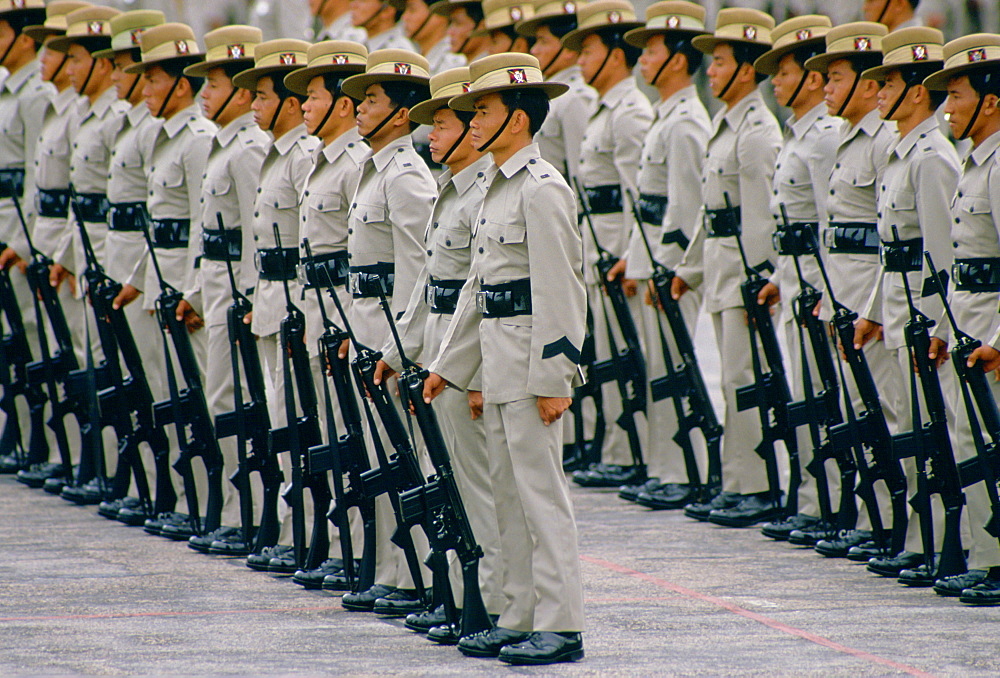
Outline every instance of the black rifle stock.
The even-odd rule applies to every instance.
[[[573,417],[574,442],[564,446],[564,471],[572,471],[586,469],[600,461],[604,438],[606,433],[606,423],[603,410],[602,384],[598,383],[596,374],[597,364],[593,328],[594,318],[588,306],[586,320],[586,333],[581,349],[580,363],[585,379],[584,383],[575,388],[570,411]],[[584,401],[590,398],[594,408],[594,429],[591,438],[587,440],[584,423]]]

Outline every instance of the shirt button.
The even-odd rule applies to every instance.
[[[432,256],[432,250],[426,250],[426,252],[428,256]]]
[[[502,235],[499,239],[499,242],[503,243],[504,242],[504,238]]]
[[[353,209],[357,207],[357,203],[352,203],[352,204],[351,208]]]
[[[306,198],[307,197],[311,194],[310,193],[307,189],[304,194]]]
[[[958,247],[958,242],[953,242],[953,247],[956,248]]]
[[[350,142],[348,145],[348,148],[353,148],[355,146],[354,142]]]
[[[836,169],[840,169],[841,168],[841,164],[840,163],[836,163],[835,166]]]
[[[477,175],[477,177],[482,178],[484,175],[484,173],[482,172],[478,172]]]
[[[255,210],[254,216],[255,218],[259,217],[259,212],[256,212]]]
[[[482,225],[486,223],[486,221],[485,219],[481,219],[480,222],[481,226]]]
[[[961,198],[963,197],[963,193],[964,192],[960,191],[957,193],[957,197]]]
[[[484,248],[483,247],[479,247],[478,250],[479,253],[483,253],[484,252]]]
[[[451,241],[452,240],[448,239],[446,241],[446,246],[451,246]]]
[[[529,162],[529,164],[535,164],[536,162],[536,160],[534,159],[530,159]]]
[[[349,235],[352,234],[353,234],[353,228],[348,228],[348,231],[347,231]]]
[[[829,192],[830,195],[834,195],[835,194],[835,190],[831,189]]]
[[[398,150],[397,148],[397,153],[401,153],[405,151],[404,150],[403,148],[399,148]]]

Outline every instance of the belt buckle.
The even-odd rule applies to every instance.
[[[296,265],[296,278],[300,285],[306,288],[310,287],[308,267],[313,264],[309,260]]]
[[[828,228],[823,228],[822,237],[823,245],[832,250],[836,248],[836,228]]]
[[[256,250],[254,254],[254,266],[258,273],[262,273],[262,256],[260,250]]]
[[[487,293],[483,291],[476,292],[476,307],[480,314],[487,315],[486,302]]]

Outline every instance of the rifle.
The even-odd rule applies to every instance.
[[[364,406],[366,420],[368,424],[378,466],[360,474],[362,493],[371,500],[384,493],[388,495],[397,526],[390,540],[402,549],[419,598],[425,599],[426,595],[420,564],[409,528],[415,524],[412,517],[404,513],[401,504],[401,494],[423,485],[423,478],[413,446],[385,383],[375,384],[374,377],[376,366],[383,355],[358,341],[344,308],[336,294],[330,293],[331,297],[344,324],[344,329],[357,355],[352,362],[358,394]],[[368,401],[369,396],[386,431],[394,452],[391,458],[386,453]]]
[[[604,438],[606,431],[601,384],[595,382],[595,368],[597,364],[593,331],[593,316],[588,306],[586,318],[586,334],[582,345],[580,362],[585,378],[584,383],[574,389],[573,399],[569,409],[573,417],[574,442],[564,445],[563,458],[563,471],[585,470],[600,461]],[[584,429],[584,401],[587,397],[593,401],[595,416],[593,436],[588,441]]]
[[[406,357],[384,290],[380,290],[380,302],[403,365],[399,378],[400,391],[405,407],[412,409],[436,474],[423,485],[402,494],[400,499],[406,513],[423,516],[423,525],[432,548],[430,561],[433,567],[435,608],[443,604],[447,623],[459,630],[459,636],[464,637],[493,627],[482,599],[479,581],[479,561],[484,555],[474,536],[455,478],[449,453],[432,406],[423,400],[424,380],[429,376],[429,372]],[[461,622],[458,623],[454,597],[448,577],[447,550],[454,550],[462,566],[464,595]]]
[[[622,413],[616,422],[627,434],[633,464],[642,471],[641,475],[645,477],[645,465],[638,430],[635,419],[638,413],[646,411],[646,368],[639,337],[623,288],[621,279],[608,280],[608,273],[620,260],[603,248],[598,240],[591,216],[589,200],[574,176],[573,180],[582,208],[582,212],[598,253],[597,272],[603,289],[610,300],[613,311],[626,346],[619,352],[603,297],[601,302],[611,355],[610,359],[593,365],[589,376],[593,379],[594,387],[598,389],[604,384],[614,380],[617,384],[622,403]]]
[[[721,440],[723,429],[719,423],[697,360],[692,339],[678,301],[673,299],[670,290],[675,273],[655,258],[642,225],[643,221],[634,195],[628,192],[637,228],[653,269],[652,280],[658,300],[667,319],[681,363],[675,364],[658,312],[656,318],[661,349],[666,369],[666,375],[650,381],[650,390],[653,401],[657,402],[666,398],[673,399],[678,428],[672,439],[682,450],[690,486],[698,492],[695,499],[696,503],[708,503],[722,488]],[[690,431],[699,428],[706,442],[708,454],[707,480],[702,484]]]
[[[785,374],[782,356],[769,306],[758,304],[758,294],[768,282],[757,269],[749,265],[742,239],[740,228],[734,232],[746,277],[740,288],[747,319],[752,367],[755,380],[753,384],[736,389],[736,403],[738,412],[756,407],[759,414],[763,436],[755,451],[765,462],[771,503],[780,506],[781,492],[774,442],[783,441],[789,458],[790,478],[785,510],[787,517],[797,514],[797,492],[801,482],[801,473],[795,429],[789,415],[790,392]],[[724,196],[727,209],[734,212],[728,192]]]
[[[230,344],[230,355],[234,386],[234,411],[215,416],[215,430],[218,441],[233,436],[237,438],[237,470],[228,478],[237,489],[239,496],[243,543],[256,554],[264,548],[277,544],[280,528],[277,508],[283,476],[275,456],[271,454],[268,445],[270,422],[266,404],[265,382],[256,342],[249,325],[243,322],[246,315],[252,311],[252,302],[238,289],[231,261],[225,258],[233,302],[227,310],[227,327]],[[249,475],[254,472],[259,472],[263,488],[261,518],[255,534],[252,492]],[[250,401],[244,403],[241,362]],[[216,214],[220,231],[226,229],[221,213]]]
[[[929,573],[938,578],[964,573],[967,569],[960,537],[960,524],[961,512],[965,499],[954,456],[947,424],[946,406],[936,366],[928,356],[931,340],[930,329],[936,324],[914,305],[906,267],[899,271],[903,281],[910,317],[904,326],[906,345],[916,370],[909,373],[913,430],[909,438],[910,446],[903,440],[894,448],[901,457],[909,455],[911,449],[916,461],[917,475],[917,490],[911,502],[920,522],[925,562]],[[940,557],[936,563],[931,495],[939,493],[945,512],[945,526]],[[924,252],[931,270],[930,281],[940,295],[943,291],[943,287],[929,254]],[[927,410],[928,422],[923,422],[919,397],[922,392]],[[894,240],[899,241],[898,230],[893,226]]]
[[[222,478],[223,462],[203,389],[199,367],[185,322],[177,319],[177,309],[184,296],[163,278],[150,232],[149,215],[144,206],[139,210],[143,234],[161,291],[156,301],[156,311],[164,352],[169,399],[154,404],[154,419],[157,426],[175,425],[180,454],[172,467],[182,475],[190,527],[195,535],[208,534],[219,527],[222,507]],[[195,457],[201,457],[206,470],[208,482],[208,495],[204,522],[200,517],[198,495],[193,474],[192,461]],[[184,382],[183,390],[174,371],[167,334],[176,354],[179,369]]]
[[[270,445],[273,454],[289,451],[291,459],[291,483],[285,497],[292,511],[294,555],[297,567],[303,570],[315,569],[326,559],[329,551],[329,537],[326,514],[332,498],[325,469],[313,469],[309,467],[310,458],[307,452],[310,448],[321,444],[317,400],[305,339],[305,315],[292,302],[287,279],[282,279],[286,303],[286,317],[281,321],[280,335],[284,385],[285,410],[287,426],[283,429],[271,430]],[[303,490],[306,486],[310,491],[314,506],[313,528],[308,551],[305,544],[305,520]],[[273,227],[276,246],[282,248],[279,228],[276,222]],[[296,410],[296,391],[303,415],[298,417]]]
[[[333,476],[334,504],[327,516],[338,529],[345,578],[349,589],[354,592],[368,590],[375,582],[375,562],[376,527],[374,498],[365,494],[362,476],[370,467],[364,440],[363,426],[355,392],[352,387],[348,361],[339,357],[340,345],[349,338],[347,333],[335,325],[328,317],[320,286],[314,285],[324,330],[319,342],[321,361],[332,378],[346,432],[338,437],[334,416],[333,402],[328,381],[324,373],[323,384],[328,443],[309,449],[310,462],[314,468],[328,467]],[[362,520],[364,543],[359,573],[355,572],[354,553],[348,511],[352,507],[358,508]],[[316,271],[322,271],[329,295],[336,297],[336,290],[326,268],[320,266]],[[311,266],[312,252],[308,238],[302,242],[307,258],[305,267]],[[345,474],[349,484],[345,489],[344,480]]]
[[[790,417],[795,426],[804,424],[808,426],[813,449],[812,460],[805,467],[815,479],[821,518],[825,529],[852,529],[857,523],[857,510],[853,489],[856,477],[856,469],[850,448],[836,445],[830,434],[831,428],[845,422],[839,406],[840,384],[835,367],[826,326],[813,312],[824,296],[803,275],[800,259],[802,255],[818,255],[818,239],[809,227],[801,227],[797,232],[789,222],[784,205],[780,205],[785,235],[803,249],[793,252],[792,256],[800,288],[792,305],[799,345],[804,399],[789,406]],[[841,497],[835,518],[825,464],[830,459],[835,460],[841,475]],[[808,355],[811,351],[822,389],[815,393]]]

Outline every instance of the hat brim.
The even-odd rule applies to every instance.
[[[879,51],[840,51],[836,52],[829,52],[815,56],[807,60],[805,64],[806,69],[823,73],[827,71],[830,65],[836,61],[843,60],[855,61],[866,58],[870,55],[875,57],[881,60],[883,52]]]
[[[579,28],[569,32],[563,37],[561,42],[563,47],[572,51],[581,51],[584,40],[590,35],[608,29],[616,29],[623,33],[637,29],[644,28],[645,24],[641,22],[623,22],[615,24],[605,24],[583,28]]]
[[[21,32],[37,42],[42,43],[48,38],[55,35],[63,35],[66,31],[63,29],[58,29],[42,25],[26,26]]]
[[[930,75],[923,81],[923,85],[930,90],[942,91],[947,90],[948,83],[953,78],[971,74],[980,71],[993,71],[1000,74],[1000,58],[991,60],[965,64],[958,66],[941,70]]]
[[[755,41],[736,38],[722,37],[718,37],[713,34],[706,34],[693,38],[692,43],[693,47],[704,54],[711,56],[717,46],[724,44],[740,44],[758,47],[765,51],[769,51],[770,47],[768,44]]]
[[[560,13],[560,14],[537,15],[524,21],[517,23],[514,27],[516,32],[523,37],[532,38],[541,26],[551,22],[569,17],[575,17],[575,14]]]
[[[83,46],[93,57],[94,53],[101,50],[96,48],[106,49],[110,47],[111,40],[111,36],[65,36],[65,35],[49,41],[46,45],[47,48],[60,52],[66,53],[72,45],[77,44]]]
[[[201,60],[203,55],[195,54],[196,55],[173,56],[156,59],[137,62],[125,68],[124,72],[130,74],[143,74],[151,68],[157,66],[161,66],[166,63],[179,62],[190,64],[196,63]]]
[[[471,5],[481,4],[481,0],[457,0],[453,1],[447,0],[440,0],[429,5],[429,11],[433,14],[439,14],[444,16],[448,16],[453,8],[454,9]]]
[[[448,105],[451,109],[466,111],[474,111],[474,103],[478,98],[491,94],[506,91],[529,89],[542,90],[550,100],[562,95],[569,90],[569,86],[562,83],[548,82],[529,83],[514,85],[500,85],[476,90],[454,97],[448,101]]]
[[[104,58],[113,59],[118,54],[130,52],[134,50],[140,50],[140,46],[134,46],[134,47],[118,49],[109,48],[100,50],[92,53],[92,58]]]
[[[710,35],[707,31],[692,29],[668,28],[657,28],[651,29],[644,27],[628,31],[624,36],[624,40],[629,44],[640,49],[644,49],[647,43],[650,38],[659,35],[667,37],[673,35],[680,37],[686,37],[691,40],[699,36]]]
[[[284,76],[294,71],[303,68],[300,66],[276,65],[267,67],[255,68],[250,68],[235,75],[232,79],[232,84],[236,87],[252,91],[256,89],[256,86],[259,80],[265,77],[281,75],[281,81],[284,82]]]
[[[342,86],[342,91],[349,96],[358,100],[364,99],[366,90],[372,85],[388,82],[400,82],[421,85],[429,88],[429,78],[420,76],[407,76],[395,74],[379,73],[360,73],[345,80]]]
[[[433,125],[433,118],[435,113],[442,108],[450,108],[449,102],[453,97],[437,97],[419,103],[409,110],[408,116],[411,121],[424,125]]]
[[[365,66],[360,64],[345,65],[337,65],[327,64],[302,68],[285,75],[284,84],[289,90],[301,95],[306,95],[309,84],[314,77],[321,76],[330,73],[339,73],[348,76],[364,73]]]
[[[184,74],[193,77],[206,77],[209,71],[215,68],[224,66],[231,64],[243,66],[246,70],[253,67],[254,61],[252,57],[239,59],[220,59],[209,61],[203,61],[190,65],[184,69]]]
[[[819,37],[810,39],[798,41],[778,48],[769,50],[759,57],[754,63],[754,68],[757,72],[772,76],[777,74],[781,60],[787,55],[792,53],[803,47],[814,46],[825,46],[825,37]]]
[[[865,70],[861,74],[861,79],[873,80],[881,82],[885,81],[892,72],[903,70],[909,67],[942,67],[945,63],[940,60],[933,60],[918,63],[910,62],[880,66]]]

